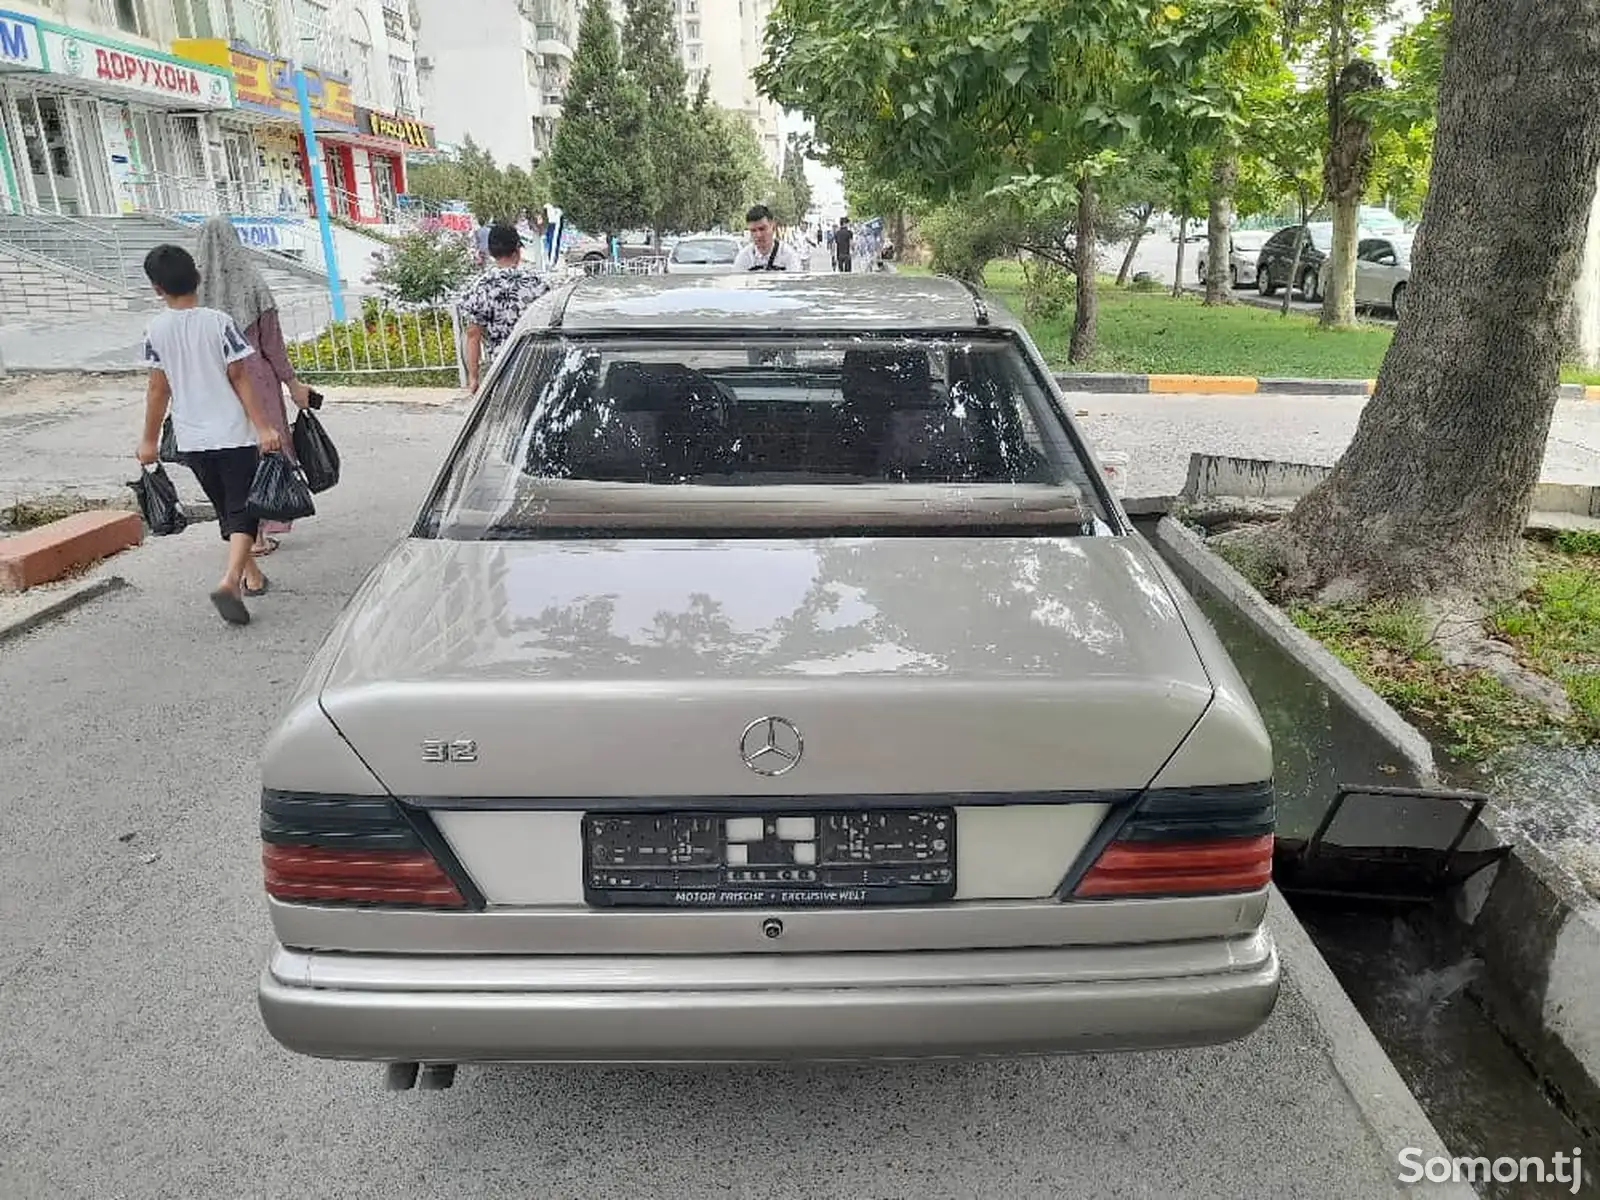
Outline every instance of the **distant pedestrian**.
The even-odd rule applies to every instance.
[[[758,203],[747,211],[747,231],[751,240],[737,254],[732,269],[736,271],[798,271],[801,265],[795,251],[777,238],[777,224],[769,207]]]
[[[295,457],[283,396],[286,387],[295,406],[302,410],[310,404],[312,390],[298,378],[287,353],[277,302],[266,282],[226,216],[210,218],[202,228],[197,247],[200,276],[199,301],[205,307],[228,313],[256,353],[244,361],[256,399],[280,436],[283,453],[293,461]],[[292,523],[263,521],[253,551],[257,556],[269,554],[280,546],[276,536],[289,532]]]
[[[852,252],[853,242],[853,234],[847,217],[840,217],[838,228],[832,236],[834,264],[836,270],[847,273],[851,272],[853,268]]]
[[[498,223],[488,231],[487,247],[494,264],[476,280],[459,303],[459,311],[467,327],[466,366],[468,391],[476,394],[482,376],[528,306],[549,288],[540,275],[522,264],[522,242],[516,228]]]
[[[473,244],[476,261],[479,268],[485,267],[489,260],[489,243],[490,226],[486,223],[479,223],[473,232]]]
[[[159,245],[146,255],[144,271],[166,307],[148,323],[143,356],[150,368],[143,427],[137,450],[138,462],[147,465],[158,463],[162,422],[170,410],[176,447],[215,509],[222,537],[228,545],[227,566],[210,600],[229,624],[248,625],[250,616],[243,597],[264,595],[270,585],[252,556],[259,522],[249,514],[248,499],[261,453],[282,450],[282,438],[254,394],[245,362],[256,353],[228,313],[199,305],[200,274],[193,257],[179,245]]]

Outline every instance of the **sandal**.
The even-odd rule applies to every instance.
[[[247,584],[242,585],[243,594],[247,597],[256,598],[266,595],[270,589],[270,579],[263,574],[260,588],[252,588]]]
[[[219,614],[227,623],[235,625],[248,625],[250,620],[249,612],[240,596],[224,589],[219,589],[212,592],[210,597]]]
[[[256,557],[263,557],[272,553],[280,547],[279,539],[269,536],[262,539],[262,545],[252,548],[252,554]]]

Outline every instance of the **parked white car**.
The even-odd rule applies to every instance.
[[[1357,307],[1391,309],[1397,318],[1403,315],[1410,283],[1412,234],[1376,237],[1370,230],[1362,229],[1364,235],[1358,243],[1355,279],[1355,303]],[[1325,296],[1328,286],[1327,267],[1324,263],[1318,293]]]
[[[730,271],[741,248],[741,242],[733,236],[687,236],[677,242],[667,260],[667,272],[674,274],[716,274]]]
[[[1272,235],[1272,230],[1235,230],[1230,234],[1229,274],[1230,286],[1235,289],[1255,285],[1257,259],[1261,249]],[[1206,278],[1207,266],[1207,248],[1201,248],[1198,258],[1198,280],[1203,284]]]

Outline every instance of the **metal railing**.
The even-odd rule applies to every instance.
[[[376,297],[362,298],[357,316],[343,322],[331,321],[326,297],[299,297],[280,306],[279,313],[290,360],[298,374],[309,382],[465,386],[464,332],[453,296],[430,305],[403,304]]]
[[[46,210],[15,198],[0,197],[0,244],[23,251],[37,259],[44,259],[117,294],[131,293],[142,281],[132,278],[125,248],[114,228]]]
[[[241,215],[278,215],[275,191],[271,185],[227,180],[216,180],[184,176],[157,171],[131,173],[129,183],[137,209],[158,214]]]
[[[566,279],[605,275],[658,275],[666,273],[668,255],[651,255],[634,257],[617,261],[603,259],[574,262],[563,262],[547,273],[548,277]]]

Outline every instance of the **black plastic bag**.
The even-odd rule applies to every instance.
[[[141,472],[139,477],[129,484],[135,493],[141,514],[152,535],[165,536],[182,532],[188,526],[188,519],[181,503],[175,486],[161,465],[157,464]]]
[[[316,514],[311,492],[301,471],[281,451],[262,454],[247,500],[248,513],[256,519],[287,522],[306,518]]]
[[[340,477],[340,457],[337,449],[317,416],[309,410],[302,410],[297,416],[292,429],[292,439],[294,451],[311,492],[320,493],[337,485]]]
[[[182,461],[181,455],[177,448],[172,420],[170,414],[164,417],[159,448],[159,461],[165,463],[178,463]]]

